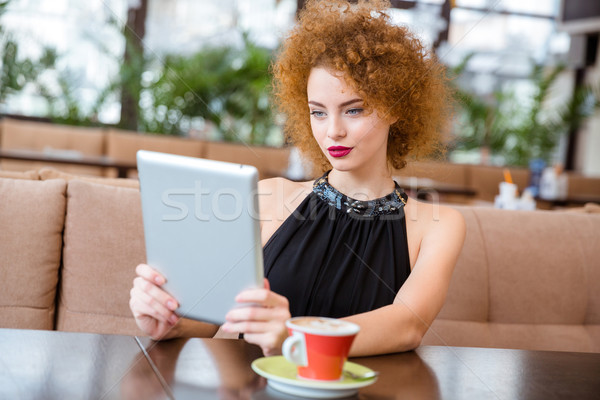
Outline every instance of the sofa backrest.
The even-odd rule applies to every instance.
[[[145,262],[145,249],[139,190],[134,188],[97,183],[74,179],[69,182],[67,190],[67,211],[65,219],[62,269],[58,297],[56,330],[140,335],[129,308],[129,294],[135,274],[137,264]]]
[[[103,128],[86,128],[46,123],[16,120],[4,117],[0,122],[0,129],[2,133],[0,137],[0,148],[7,150],[33,150],[41,152],[58,152],[66,150],[79,152],[82,156],[93,156],[98,157],[104,155],[105,149],[105,140]],[[23,171],[35,169],[45,166],[54,166],[66,172],[85,175],[104,176],[104,168],[98,167],[46,163],[12,160],[0,160],[0,169]]]
[[[446,344],[451,345],[520,348],[544,350],[600,351],[600,216],[552,211],[523,212],[471,207],[457,207],[465,217],[467,224],[467,234],[464,247],[455,269],[445,304],[424,340],[424,344]]]
[[[260,179],[269,178],[277,176],[284,176],[289,164],[290,151],[289,148],[262,147],[260,146],[247,146],[242,144],[238,144],[221,142],[207,142],[207,146],[205,154],[205,158],[220,161],[238,163],[255,166],[259,170]]]
[[[31,329],[54,329],[56,287],[59,277],[66,198],[66,182],[62,180],[42,181],[37,180],[0,178],[0,281],[2,285],[0,292],[0,327]]]
[[[112,159],[124,162],[136,163],[136,154],[138,150],[145,150],[162,152],[193,157],[204,157],[205,150],[206,146],[204,141],[196,140],[180,137],[147,134],[113,129],[109,129],[107,135],[107,144],[106,155]],[[130,176],[137,176],[136,171],[131,171]]]
[[[0,277],[6,288],[0,292],[0,327],[51,329],[105,333],[140,334],[130,313],[128,302],[136,265],[145,261],[144,237],[138,188],[122,186],[132,182],[106,180],[110,185],[65,176],[65,179],[34,180],[0,178]],[[472,207],[455,207],[464,215],[467,225],[466,240],[451,281],[446,303],[422,342],[428,344],[600,352],[600,216],[556,211],[511,211]],[[41,171],[40,176],[52,178]]]
[[[588,196],[596,198],[600,198],[600,177],[590,177],[575,173],[567,173],[568,179],[568,196]]]
[[[466,164],[449,163],[445,162],[429,161],[409,161],[405,167],[399,170],[395,170],[393,176],[427,178],[439,182],[447,183],[462,186],[469,186],[469,173],[470,165]]]

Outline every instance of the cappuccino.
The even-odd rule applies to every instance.
[[[292,327],[299,327],[302,331],[302,328],[317,332],[322,332],[325,334],[350,334],[355,333],[355,324],[337,319],[318,317],[298,317],[290,320]]]
[[[340,379],[344,363],[347,359],[353,341],[360,329],[358,325],[351,322],[332,318],[307,316],[291,318],[285,322],[290,336],[283,342],[282,353],[287,360],[297,365],[298,377],[306,379],[331,381]]]

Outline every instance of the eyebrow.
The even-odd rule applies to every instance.
[[[356,98],[349,100],[340,104],[338,108],[342,108],[351,104],[358,102],[362,102],[363,100],[359,98]],[[326,106],[318,102],[314,101],[308,101],[309,104],[319,107],[326,108]]]

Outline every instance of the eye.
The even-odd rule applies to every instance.
[[[358,115],[363,112],[363,109],[361,108],[354,108],[347,110],[347,114],[352,115]]]
[[[326,114],[322,111],[316,110],[314,110],[310,112],[311,115],[318,118],[326,116],[324,115]]]

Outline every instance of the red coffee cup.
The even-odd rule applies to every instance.
[[[343,366],[347,358],[354,339],[360,329],[359,325],[346,321],[337,319],[320,317],[296,317],[285,322],[290,335],[284,342],[282,349],[283,355],[291,362],[297,364],[298,377],[307,379],[332,381],[341,379]]]

